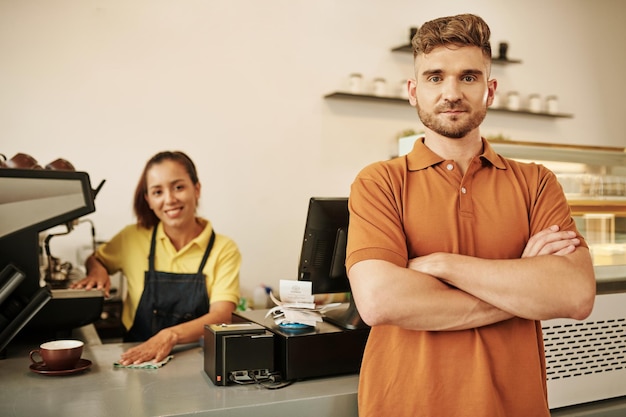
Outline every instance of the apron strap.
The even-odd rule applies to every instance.
[[[149,267],[148,270],[150,271],[154,271],[155,257],[155,248],[156,238],[158,223],[154,226],[153,234],[152,234],[150,250],[148,259],[149,263]]]
[[[213,247],[215,241],[216,235],[213,229],[212,232],[208,245],[201,262],[198,272],[198,274],[202,274],[202,272],[204,268],[207,261],[209,255]]]
[[[198,270],[198,274],[201,274],[206,264],[209,255],[214,245],[216,237],[214,230],[212,230],[211,236]],[[151,245],[148,259],[149,263],[149,271],[154,271],[155,253],[155,247],[157,230],[157,226],[155,226],[153,232],[151,240]]]

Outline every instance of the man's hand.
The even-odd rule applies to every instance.
[[[559,231],[559,226],[555,225],[541,231],[531,237],[527,243],[523,253],[521,257],[523,258],[544,255],[557,255],[562,256],[572,253],[580,243],[580,239],[576,238],[576,233],[572,231]]]

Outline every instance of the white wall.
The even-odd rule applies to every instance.
[[[124,225],[133,221],[130,198],[145,161],[160,149],[179,149],[189,153],[197,163],[203,188],[200,212],[212,220],[217,231],[233,237],[243,253],[242,283],[244,294],[249,296],[254,286],[262,282],[276,287],[279,279],[295,279],[309,196],[348,196],[351,181],[362,166],[393,154],[396,134],[408,128],[420,129],[414,109],[408,106],[324,100],[323,95],[345,87],[350,72],[362,72],[367,80],[383,75],[391,87],[412,74],[410,55],[390,52],[391,48],[408,42],[409,28],[441,15],[472,12],[482,15],[491,26],[494,47],[502,40],[510,42],[509,56],[524,60],[522,65],[493,68],[493,76],[500,80],[500,90],[559,95],[561,111],[575,114],[574,119],[548,119],[490,113],[484,125],[484,134],[501,134],[517,140],[603,145],[626,147],[626,123],[622,113],[626,81],[622,70],[626,65],[626,28],[623,22],[626,4],[619,0],[530,0],[512,3],[495,0],[476,0],[469,6],[450,0],[430,3],[404,0],[219,0],[0,0],[0,152],[9,157],[18,152],[28,152],[44,164],[62,156],[90,175],[94,186],[106,178],[91,218],[96,224],[98,239],[108,239]],[[71,258],[77,246],[89,243],[87,226],[81,226],[71,235],[52,240],[53,252]]]

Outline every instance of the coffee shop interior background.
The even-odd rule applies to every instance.
[[[500,42],[508,42],[508,58],[521,60],[519,64],[493,66],[492,72],[502,93],[517,91],[523,101],[531,94],[558,96],[559,111],[574,117],[555,118],[500,112],[489,112],[482,133],[521,141],[626,147],[624,107],[626,54],[626,2],[619,0],[529,0],[522,2],[503,2],[496,0],[422,2],[405,0],[266,0],[262,1],[174,0],[0,0],[0,152],[8,157],[20,152],[30,153],[43,165],[59,157],[67,158],[78,170],[88,172],[94,185],[106,178],[92,215],[98,240],[107,240],[123,226],[134,221],[131,208],[132,193],[145,161],[159,150],[184,150],[196,161],[203,187],[199,213],[212,220],[217,232],[230,236],[239,244],[243,257],[241,280],[244,295],[249,297],[260,282],[276,288],[280,279],[296,279],[308,199],[313,196],[347,196],[353,179],[362,166],[397,154],[397,138],[404,130],[421,130],[415,110],[407,104],[327,99],[325,94],[348,89],[349,74],[362,73],[362,93],[371,93],[374,78],[385,78],[385,94],[399,96],[401,83],[412,75],[412,54],[391,51],[394,47],[409,43],[409,29],[438,16],[469,12],[481,15],[491,26],[494,55]],[[91,242],[88,228],[54,240],[56,255],[75,263],[82,248]]]

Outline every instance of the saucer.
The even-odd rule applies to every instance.
[[[69,375],[79,373],[84,371],[89,368],[92,364],[91,360],[81,358],[75,366],[75,367],[71,369],[61,370],[50,370],[41,362],[34,363],[29,366],[30,370],[38,374],[56,376]]]

